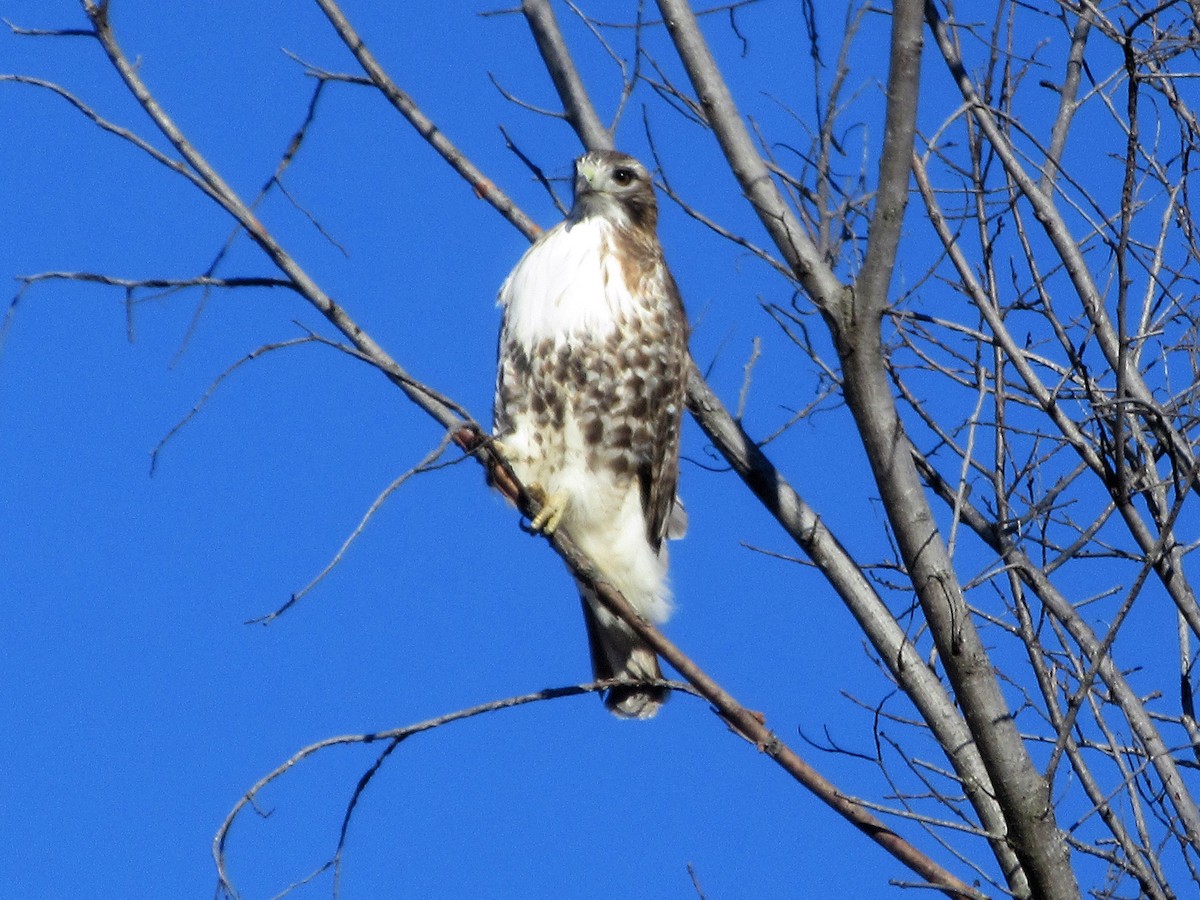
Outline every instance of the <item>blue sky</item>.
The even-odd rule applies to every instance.
[[[332,575],[270,628],[243,624],[277,607],[325,565],[380,491],[438,444],[439,430],[376,373],[334,350],[310,345],[271,353],[238,369],[165,449],[151,478],[150,453],[223,371],[259,346],[329,329],[294,295],[264,289],[157,297],[144,293],[130,310],[120,289],[49,281],[23,294],[0,349],[0,604],[8,627],[1,643],[0,895],[8,897],[209,897],[216,882],[209,845],[222,819],[248,786],[304,745],[332,735],[393,728],[488,700],[586,680],[589,661],[572,581],[543,542],[528,538],[469,461],[410,481],[381,510]],[[617,722],[590,696],[502,712],[410,739],[395,752],[356,809],[341,881],[342,897],[693,897],[688,863],[708,896],[876,897],[906,872],[718,722],[701,702],[677,696],[651,724]],[[488,421],[497,323],[494,292],[525,247],[524,239],[477,197],[372,90],[335,84],[284,183],[346,251],[332,245],[277,193],[261,217],[321,285],[409,370]],[[843,746],[871,753],[871,718],[840,692],[877,703],[887,692],[847,614],[813,572],[744,547],[795,551],[730,474],[705,470],[713,453],[688,425],[682,487],[693,527],[672,552],[678,608],[667,633],[787,740],[828,730]],[[4,305],[17,290],[15,276],[53,270],[102,272],[127,278],[186,277],[205,270],[232,224],[190,186],[37,87],[0,83]],[[329,70],[354,71],[354,64],[314,5],[114,3],[116,33],[165,107],[244,198],[262,186],[303,115],[313,84],[282,48]],[[390,73],[461,148],[542,225],[558,218],[553,206],[504,142],[499,125],[553,177],[564,178],[579,147],[568,127],[505,102],[487,75],[535,106],[554,107],[554,94],[519,16],[478,18],[484,4],[451,4],[434,16],[421,5],[346,3],[344,8]],[[747,254],[736,253],[664,200],[662,238],[694,325],[692,352],[733,407],[754,338],[764,341],[744,420],[752,435],[768,435],[816,393],[813,368],[759,310],[760,301],[790,303],[791,287]],[[244,816],[229,837],[230,872],[246,897],[269,897],[323,862],[333,847],[347,799],[377,748],[328,750],[289,773],[260,798],[271,817]],[[749,54],[717,19],[706,26],[731,80],[764,127],[795,128],[814,91],[796,4],[766,3],[739,13]],[[784,434],[771,452],[854,553],[879,554],[879,516],[866,481],[848,490],[846,473],[862,472],[860,448],[837,410]],[[764,241],[704,133],[642,88],[618,129],[618,145],[648,159],[642,103],[677,191],[760,243]],[[0,31],[0,69],[59,82],[109,118],[162,145],[90,40],[16,37]],[[563,9],[558,12],[600,109],[611,114],[619,86],[612,64]],[[3,17],[26,28],[82,27],[80,10],[66,0],[3,0]],[[886,790],[873,766],[801,747],[846,791],[877,797]],[[266,260],[242,238],[221,271],[227,275],[273,275]],[[869,98],[882,58],[854,76]],[[296,895],[328,896],[328,875]],[[657,52],[678,78],[659,34]]]

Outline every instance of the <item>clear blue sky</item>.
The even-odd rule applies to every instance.
[[[165,449],[151,478],[150,452],[226,368],[258,346],[329,328],[294,295],[266,290],[226,292],[149,297],[127,310],[121,290],[59,282],[32,287],[17,306],[0,352],[0,606],[6,626],[0,641],[0,897],[210,897],[216,880],[209,845],[221,820],[247,787],[302,746],[330,735],[393,728],[476,703],[588,679],[586,640],[570,579],[544,543],[525,536],[470,462],[410,481],[379,512],[339,568],[301,603],[268,628],[242,624],[278,606],[325,565],[381,489],[438,443],[439,430],[376,373],[331,349],[308,346],[270,354],[238,370]],[[877,897],[906,873],[688,697],[676,697],[651,724],[617,722],[590,696],[499,713],[412,739],[395,752],[358,806],[341,881],[342,897],[690,897],[689,862],[709,897]],[[402,365],[489,420],[498,285],[524,249],[524,239],[466,187],[372,90],[333,86],[285,184],[347,252],[344,256],[276,193],[261,216],[306,268]],[[742,546],[795,551],[731,475],[684,462],[682,486],[693,528],[672,553],[678,609],[667,633],[787,740],[828,729],[845,747],[871,753],[871,718],[840,695],[844,689],[874,703],[886,693],[847,614],[812,572]],[[6,307],[21,274],[73,269],[141,279],[202,273],[232,225],[190,186],[39,88],[0,83],[1,299]],[[353,62],[313,4],[112,2],[117,33],[157,96],[206,156],[246,198],[263,184],[304,113],[312,83],[282,49],[331,70],[354,71]],[[552,176],[564,177],[579,146],[567,126],[506,103],[486,76],[539,107],[557,103],[522,19],[474,15],[502,4],[345,4],[382,63],[450,137],[543,225],[558,214],[502,140],[499,124]],[[767,435],[814,396],[814,373],[758,306],[792,299],[788,284],[664,202],[663,240],[694,324],[693,352],[731,407],[755,336],[765,342],[745,417],[752,434]],[[260,798],[270,818],[244,817],[229,839],[231,872],[246,897],[269,897],[319,864],[333,848],[346,801],[376,749],[332,749],[292,771]],[[774,99],[809,114],[813,87],[796,3],[766,3],[739,13],[748,55],[719,18],[707,27],[735,86],[767,127],[798,128]],[[855,552],[878,553],[878,517],[865,482],[848,485],[845,473],[861,470],[858,447],[835,412],[772,443],[772,453],[801,489]],[[647,158],[642,102],[678,191],[763,243],[705,135],[642,88],[621,123],[617,145]],[[0,70],[51,79],[162,147],[92,41],[20,37],[0,32]],[[559,9],[599,106],[610,115],[618,92],[613,65]],[[83,27],[78,6],[65,0],[3,0],[3,16],[26,28]],[[871,765],[801,749],[848,791],[877,797],[886,791]],[[274,275],[262,256],[242,238],[221,271],[227,275]],[[684,455],[711,463],[702,435],[689,424]],[[870,93],[882,59],[855,78]],[[328,876],[297,896],[329,896]]]

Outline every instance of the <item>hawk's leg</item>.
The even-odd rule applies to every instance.
[[[532,531],[551,535],[558,528],[568,505],[568,496],[566,492],[548,494],[541,484],[534,482],[525,485],[526,492],[538,505],[540,509],[536,516],[531,520],[530,527]],[[503,458],[511,462],[514,456],[513,452],[504,442],[497,438],[493,438],[492,446]]]
[[[531,530],[544,533],[548,536],[553,534],[560,523],[569,504],[569,495],[564,491],[548,494],[540,484],[533,483],[525,486],[529,495],[541,506],[540,510],[530,523]]]

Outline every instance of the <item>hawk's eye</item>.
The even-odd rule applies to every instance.
[[[613,174],[613,179],[618,186],[626,186],[633,182],[636,178],[636,174],[633,169],[626,167],[618,167]]]

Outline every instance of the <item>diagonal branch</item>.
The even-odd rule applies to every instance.
[[[626,599],[605,580],[591,562],[570,543],[560,531],[549,539],[576,577],[592,585],[598,598],[608,610],[622,619],[687,681],[740,734],[769,756],[797,781],[906,866],[926,878],[930,884],[951,897],[977,898],[981,895],[896,834],[856,799],[844,793],[801,758],[768,728],[762,715],[747,708],[725,691],[656,628],[639,616]]]
[[[829,317],[844,314],[848,293],[826,263],[772,179],[770,169],[759,153],[701,32],[695,14],[685,0],[657,0],[661,13],[708,121],[742,190],[790,268],[818,308]]]
[[[514,202],[464,156],[449,139],[421,110],[410,96],[398,87],[374,57],[334,0],[315,0],[343,41],[375,85],[417,131],[474,189],[479,197],[486,200],[531,241],[540,229]]]
[[[552,9],[547,0],[522,0],[522,11],[533,34],[540,53],[564,105],[564,112],[575,127],[586,148],[590,150],[611,149],[613,145],[613,134],[603,126],[588,97],[576,68],[571,60]]]
[[[329,296],[319,286],[261,223],[246,204],[191,143],[151,93],[118,43],[108,18],[108,4],[81,0],[85,12],[93,24],[96,38],[127,88],[194,173],[192,180],[244,228],[249,236],[283,273],[291,287],[303,296],[373,365],[385,374],[414,403],[446,428],[480,435],[483,431],[474,422],[464,422],[460,415],[434,395],[422,389],[420,382],[413,378]],[[484,460],[494,463],[497,458],[485,442],[464,436],[457,442]]]

